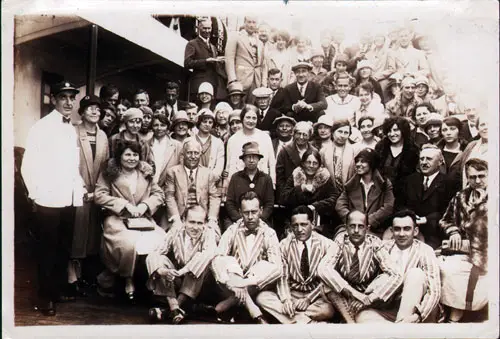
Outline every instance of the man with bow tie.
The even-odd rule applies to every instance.
[[[333,316],[334,310],[332,305],[322,297],[321,292],[323,284],[318,276],[318,265],[333,244],[331,240],[313,231],[313,212],[306,206],[298,206],[292,211],[291,220],[291,228],[293,232],[280,242],[283,266],[283,274],[277,284],[277,291],[262,291],[257,298],[257,303],[265,310],[275,317],[281,323],[287,324],[294,323],[308,323],[327,320]]]
[[[67,269],[72,244],[75,213],[75,206],[83,206],[83,197],[86,192],[84,182],[79,172],[79,149],[77,145],[77,133],[71,122],[71,115],[75,106],[76,95],[79,91],[76,86],[66,81],[51,86],[51,102],[54,108],[49,114],[36,122],[30,130],[28,136],[21,171],[29,196],[33,200],[39,241],[37,250],[38,272],[38,308],[45,315],[52,316],[56,315],[55,302],[61,300],[74,299],[67,281]]]
[[[402,291],[396,295],[392,302],[382,309],[371,308],[361,311],[356,318],[356,322],[361,323],[389,321],[407,323],[436,322],[438,313],[438,305],[441,293],[441,283],[438,258],[437,260],[434,249],[416,238],[419,232],[419,227],[417,223],[417,217],[413,211],[406,209],[398,211],[394,214],[391,228],[395,239],[384,242],[384,247],[389,253],[395,264],[395,268],[399,269],[404,278]]]
[[[439,221],[445,211],[448,204],[451,198],[451,187],[445,175],[440,170],[444,163],[444,159],[441,150],[436,146],[429,144],[423,144],[419,157],[419,166],[420,172],[416,172],[408,176],[405,181],[401,197],[396,203],[396,210],[404,208],[408,208],[416,213],[416,221],[419,228],[418,239],[429,245],[435,249],[439,247],[442,241],[441,232],[439,228]],[[386,235],[392,233],[389,227]]]
[[[262,212],[261,201],[255,192],[250,191],[240,196],[240,211],[242,218],[232,225],[225,231],[220,240],[217,254],[212,263],[212,270],[225,298],[225,299],[217,304],[216,311],[222,317],[227,314],[230,308],[237,304],[242,304],[256,323],[265,324],[261,311],[254,301],[254,297],[263,289],[279,279],[282,273],[282,264],[278,238],[275,231],[260,219]]]
[[[208,212],[208,227],[213,228],[220,238],[220,229],[218,223],[218,219],[221,197],[215,183],[215,179],[210,169],[200,165],[201,151],[201,144],[194,139],[190,139],[183,144],[182,164],[174,166],[167,170],[165,185],[166,207],[167,209],[166,218],[162,220],[162,225],[165,229],[174,228],[182,225],[181,217],[185,212],[185,210],[195,205],[200,205]]]
[[[323,281],[325,287],[324,291],[330,301],[343,317],[347,323],[356,323],[356,316],[360,310],[370,307],[375,308],[383,307],[400,287],[403,281],[402,275],[395,268],[395,264],[379,238],[367,232],[369,228],[366,215],[359,211],[353,210],[346,216],[346,226],[347,232],[343,232],[337,235],[332,245],[318,267],[318,274]]]
[[[312,65],[306,62],[301,61],[294,65],[292,68],[297,81],[286,86],[284,90],[284,103],[281,111],[285,113],[292,112],[291,116],[297,121],[307,121],[316,122],[321,112],[327,108],[327,103],[322,89],[320,85],[312,81],[308,81],[309,73],[312,69]]]
[[[149,289],[153,291],[155,295],[165,297],[170,309],[171,318],[174,324],[180,323],[184,318],[186,308],[182,305],[194,302],[201,290],[207,273],[209,265],[215,254],[216,248],[216,232],[211,228],[205,226],[207,212],[200,205],[193,205],[186,210],[183,226],[167,232],[165,243],[154,252],[147,256],[146,263],[150,278],[147,284]],[[158,316],[154,307],[150,312],[150,317]]]
[[[225,56],[217,56],[217,47],[210,42],[212,27],[212,21],[208,17],[199,21],[198,28],[199,33],[198,37],[188,42],[185,49],[184,67],[194,70],[191,74],[189,88],[190,86],[190,101],[196,101],[197,97],[197,91],[200,85],[205,82],[209,82],[214,87],[214,98],[219,101],[224,99],[227,95],[225,82],[227,78],[224,65],[225,61]]]

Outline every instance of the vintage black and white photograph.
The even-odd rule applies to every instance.
[[[2,2],[2,67],[3,133],[3,182],[3,201],[10,200],[3,212],[3,312],[7,337],[22,337],[17,330],[36,336],[53,331],[61,336],[93,335],[101,338],[118,328],[123,338],[164,331],[187,337],[200,337],[237,331],[239,337],[267,338],[308,333],[308,337],[427,337],[498,337],[498,37],[498,2],[308,2],[234,2],[107,1],[105,5],[66,3],[44,7],[38,2]]]

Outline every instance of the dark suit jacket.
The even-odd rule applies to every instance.
[[[270,104],[270,108],[276,109],[283,113],[284,114],[288,113],[283,110],[284,102],[285,92],[283,88],[278,88],[277,92],[276,93],[273,97]]]
[[[321,111],[327,109],[327,103],[320,85],[316,83],[309,81],[306,88],[304,97],[301,96],[298,87],[297,82],[287,85],[284,89],[284,104],[282,112],[293,117],[297,121],[309,121],[316,122],[319,116]],[[291,113],[292,111],[292,105],[296,104],[300,100],[304,100],[305,102],[313,107],[313,111],[303,110]]]
[[[224,99],[227,95],[225,82],[228,80],[225,72],[223,63],[209,63],[205,60],[208,58],[217,56],[217,50],[215,46],[211,44],[211,48],[199,37],[198,37],[188,42],[185,49],[185,55],[184,66],[189,69],[193,69],[190,79],[190,93],[197,93],[200,84],[207,81],[213,85],[215,94],[215,98],[220,100]]]
[[[404,183],[401,198],[396,201],[396,209],[408,208],[413,211],[419,216],[427,218],[427,224],[419,226],[420,231],[424,237],[427,244],[434,248],[441,246],[442,236],[439,227],[439,222],[445,211],[451,198],[450,188],[445,175],[441,173],[438,174],[431,184],[431,185],[424,193],[423,186],[424,176],[421,172],[416,172],[407,177]]]
[[[277,156],[276,169],[276,190],[279,197],[279,192],[281,192],[286,183],[287,179],[291,176],[295,168],[299,167],[301,160],[299,154],[294,142],[292,142],[284,146]],[[308,145],[308,149],[314,148],[310,145]]]
[[[461,125],[459,134],[459,138],[469,142],[473,140],[477,140],[480,138],[478,133],[474,138],[471,134],[467,119],[461,123]]]
[[[273,137],[275,128],[273,127],[273,123],[276,118],[282,115],[281,112],[275,109],[271,108],[269,108],[265,116],[264,115],[264,119],[257,124],[257,128],[264,131],[268,131],[273,132]]]

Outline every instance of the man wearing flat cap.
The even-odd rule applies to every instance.
[[[314,82],[308,81],[309,73],[312,67],[309,63],[303,62],[299,62],[292,67],[293,70],[297,81],[285,87],[285,91],[284,102],[282,112],[294,112],[290,115],[297,121],[309,121],[316,122],[320,112],[328,107],[321,86]]]
[[[67,268],[72,244],[75,213],[75,207],[83,205],[83,197],[85,192],[83,180],[79,172],[79,150],[77,146],[77,134],[70,117],[75,107],[76,94],[80,92],[76,86],[66,81],[51,86],[51,102],[54,108],[48,115],[36,122],[29,132],[21,170],[30,198],[34,203],[39,242],[37,259],[38,263],[38,307],[44,315],[51,316],[56,315],[55,302],[68,299]]]
[[[258,108],[258,121],[257,128],[264,131],[269,131],[273,130],[273,121],[282,114],[276,109],[270,108],[270,97],[273,93],[272,89],[265,87],[260,87],[253,90],[252,94],[255,98],[255,104]]]

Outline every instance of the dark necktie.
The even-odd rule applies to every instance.
[[[193,173],[193,169],[190,169],[189,178],[190,183],[192,184],[194,180]]]
[[[262,122],[264,116],[263,111],[264,110],[259,110],[259,120]]]
[[[62,122],[64,123],[68,123],[68,125],[71,121],[71,118],[67,117],[62,116],[64,117],[62,117]]]
[[[424,180],[423,188],[425,192],[426,190],[427,192],[427,190],[429,187],[429,178],[427,175]]]
[[[360,264],[358,255],[359,249],[358,245],[354,247],[356,248],[352,258],[350,270],[348,275],[347,278],[348,281],[354,283],[359,283],[360,277]]]
[[[300,268],[302,277],[305,279],[308,277],[309,277],[310,270],[308,254],[308,250],[306,242],[303,242],[304,247],[301,256],[301,261]]]

